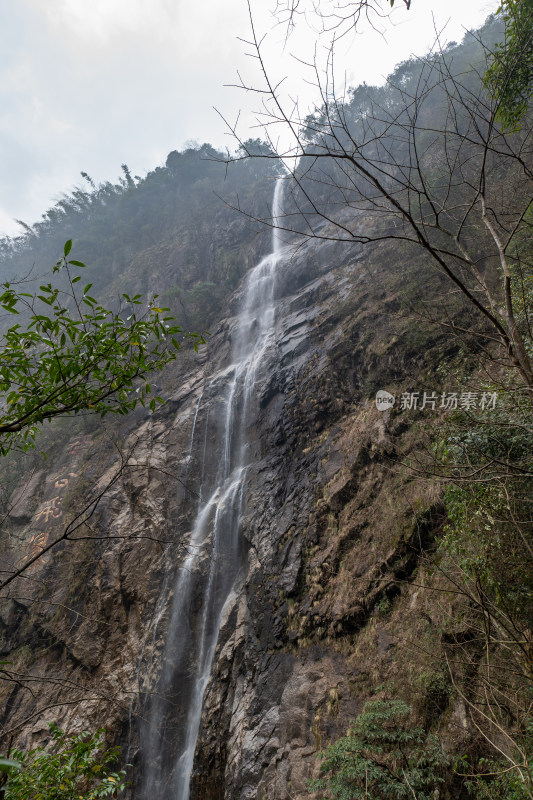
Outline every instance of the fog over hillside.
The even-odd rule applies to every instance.
[[[87,3],[82,0],[55,0],[49,4],[35,0],[24,0],[0,7],[0,161],[3,181],[0,187],[0,235],[20,232],[16,218],[31,224],[58,198],[79,182],[82,169],[99,182],[116,179],[122,163],[141,176],[163,163],[169,151],[186,148],[188,140],[209,141],[218,148],[233,147],[216,107],[233,123],[241,109],[242,138],[258,137],[254,113],[260,106],[258,99],[226,86],[237,82],[237,71],[250,83],[257,77],[247,46],[237,37],[251,38],[246,0],[222,4],[217,0],[208,0],[200,5],[166,0],[116,0]],[[497,6],[496,0],[471,0],[467,4],[454,0],[447,2],[417,2],[416,15],[395,10],[396,27],[389,29],[385,38],[369,29],[339,50],[339,72],[350,85],[381,82],[399,61],[432,46],[435,24],[446,40],[461,40],[464,30],[479,26]],[[307,60],[313,49],[315,32],[301,28],[284,48],[284,32],[270,15],[276,3],[254,2],[252,8],[259,32],[267,34],[266,45],[278,78],[288,73],[287,91],[305,106],[313,102],[310,77],[291,53]]]

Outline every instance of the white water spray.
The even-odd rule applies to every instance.
[[[222,610],[242,565],[242,544],[240,526],[244,479],[249,462],[246,438],[258,368],[274,333],[275,319],[275,281],[276,269],[284,253],[278,229],[273,227],[272,251],[247,274],[234,342],[231,367],[214,377],[204,391],[207,399],[216,398],[221,380],[225,381],[225,408],[220,419],[222,434],[219,461],[215,479],[203,481],[200,490],[201,501],[188,546],[189,552],[177,576],[169,619],[168,633],[160,679],[149,710],[147,724],[141,724],[141,749],[144,763],[143,800],[188,800],[191,776],[205,690],[208,682],[220,627]],[[281,216],[283,179],[279,178],[275,184],[272,213],[274,227]],[[207,442],[207,428],[203,436]]]

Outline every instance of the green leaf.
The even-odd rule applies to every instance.
[[[11,769],[20,770],[21,766],[20,762],[11,759],[0,757],[0,771],[9,772]]]
[[[70,253],[72,246],[72,239],[69,239],[64,245],[64,256],[66,257]]]
[[[41,286],[40,294],[24,293],[29,300],[40,298],[46,307],[41,314],[32,314],[24,325],[20,323],[8,328],[0,352],[0,407],[0,423],[25,420],[21,433],[3,435],[0,440],[0,454],[4,455],[13,448],[25,451],[35,446],[35,440],[40,424],[66,412],[76,414],[88,410],[103,415],[110,413],[125,415],[151,394],[150,375],[174,359],[181,343],[175,338],[171,349],[169,340],[174,333],[182,333],[181,328],[164,324],[157,314],[167,311],[163,305],[158,312],[150,313],[150,307],[140,320],[133,314],[127,319],[101,305],[89,293],[92,284],[85,285],[84,295],[76,295],[73,287],[81,278],[73,277],[71,290],[48,283]],[[17,314],[16,306],[22,296],[6,283],[0,286],[0,305]],[[68,298],[85,303],[83,315],[71,317],[73,305]],[[138,305],[145,305],[138,294],[132,299],[126,294],[125,299]],[[153,411],[164,398],[158,397],[149,402]],[[142,381],[140,394],[134,387],[137,378]],[[61,259],[58,269],[66,263]]]

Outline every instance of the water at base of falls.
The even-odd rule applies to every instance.
[[[170,612],[167,637],[159,681],[154,689],[140,725],[140,743],[143,766],[142,800],[188,800],[195,748],[200,724],[203,699],[210,672],[220,627],[222,611],[242,564],[242,544],[240,526],[244,479],[249,461],[246,433],[253,407],[252,401],[258,367],[274,333],[275,315],[275,272],[284,253],[278,232],[274,227],[271,253],[262,259],[247,275],[234,340],[231,366],[204,388],[204,402],[209,403],[223,388],[225,401],[222,405],[221,419],[212,421],[222,434],[216,477],[200,487],[201,502],[188,545],[188,553],[177,575]],[[281,215],[283,179],[279,178],[275,184],[272,213],[274,225]]]

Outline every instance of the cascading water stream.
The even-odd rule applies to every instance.
[[[219,632],[223,607],[233,586],[242,563],[242,545],[240,525],[244,480],[250,457],[246,438],[258,368],[274,332],[275,317],[274,290],[276,268],[285,253],[278,232],[274,226],[271,253],[262,259],[247,275],[234,341],[231,367],[213,378],[204,390],[208,402],[220,392],[220,383],[224,388],[224,403],[219,426],[221,431],[220,456],[214,479],[201,481],[200,492],[201,501],[188,546],[188,553],[176,579],[160,678],[144,723],[140,727],[141,751],[144,763],[143,800],[188,800],[191,775],[205,689],[208,681]],[[274,225],[281,214],[283,179],[279,178],[275,185],[272,213]]]

